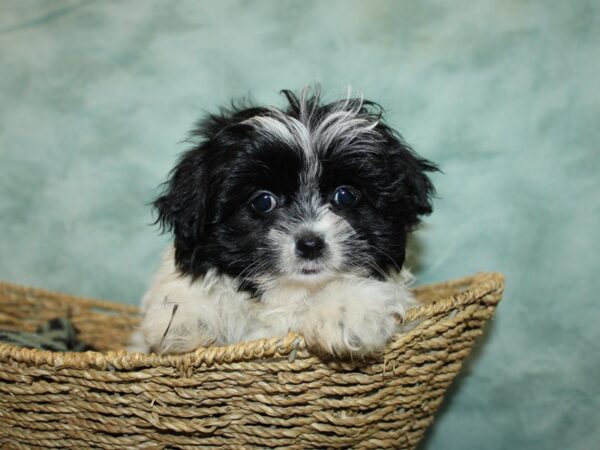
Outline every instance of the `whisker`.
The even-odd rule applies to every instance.
[[[236,282],[239,282],[239,289],[243,289],[250,283],[252,278],[267,267],[268,267],[269,261],[267,260],[260,260],[255,264],[249,265],[249,270],[245,270],[236,278]],[[240,279],[243,272],[245,277],[240,280]]]
[[[374,245],[367,242],[365,242],[366,245],[378,251],[385,256],[391,261],[398,271],[399,272],[401,272],[401,268],[395,260],[387,253],[381,249]]]

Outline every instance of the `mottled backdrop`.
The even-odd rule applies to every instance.
[[[349,84],[386,107],[390,121],[421,154],[439,163],[445,173],[434,176],[439,193],[435,212],[418,233],[421,282],[441,280],[483,270],[503,271],[507,277],[506,295],[486,338],[456,383],[423,449],[591,449],[600,446],[600,105],[600,6],[593,1],[353,1],[70,1],[0,0],[0,278],[52,289],[134,303],[140,297],[166,240],[149,223],[153,220],[147,205],[185,144],[181,142],[198,115],[227,101],[231,96],[252,94],[259,101],[280,103],[277,91],[319,81],[334,99]]]

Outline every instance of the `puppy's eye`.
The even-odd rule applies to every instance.
[[[254,210],[260,213],[268,213],[274,210],[277,206],[277,200],[274,195],[269,192],[262,192],[251,201],[251,205]]]
[[[351,208],[357,203],[359,196],[358,192],[350,186],[339,186],[335,191],[333,197],[333,203],[337,206],[341,208]]]

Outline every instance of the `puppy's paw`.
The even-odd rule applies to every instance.
[[[193,311],[189,311],[186,304],[169,303],[166,299],[165,301],[151,305],[146,312],[140,326],[144,339],[151,351],[158,353],[182,353],[192,351],[199,347],[208,346],[215,343],[215,334],[209,330],[207,324]]]
[[[357,284],[332,286],[315,296],[302,324],[302,331],[311,350],[317,354],[346,359],[365,359],[376,356],[384,350],[386,344],[397,330],[397,320],[405,311],[402,299],[392,290],[386,288],[385,283],[373,280],[368,280]]]
[[[377,357],[384,349],[387,342],[394,333],[396,323],[393,316],[385,317],[376,314],[368,315],[359,320],[349,317],[342,307],[334,314],[316,319],[304,333],[307,344],[311,351],[321,356],[326,356],[343,359],[362,360]]]

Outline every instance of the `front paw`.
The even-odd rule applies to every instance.
[[[333,357],[340,359],[362,360],[376,357],[382,353],[388,340],[393,336],[397,326],[395,314],[385,311],[370,310],[363,308],[353,311],[344,306],[336,305],[328,308],[318,308],[319,311],[307,317],[303,333],[310,351],[319,355]]]
[[[215,341],[215,334],[211,333],[205,321],[201,320],[194,311],[190,311],[186,304],[178,304],[164,301],[150,307],[146,312],[140,326],[140,330],[151,352],[162,354],[167,353],[183,353],[192,351],[199,347],[212,345]]]

